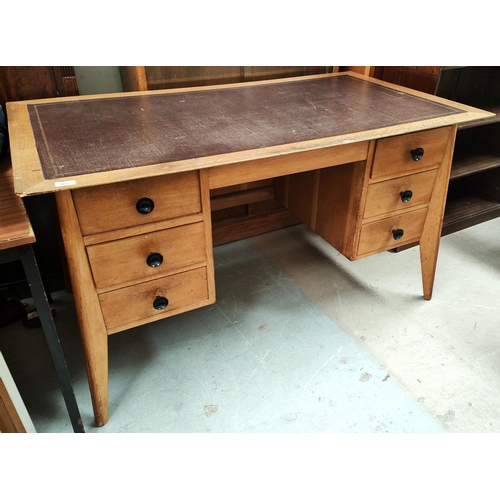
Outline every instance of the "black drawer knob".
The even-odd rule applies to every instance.
[[[412,191],[411,190],[407,190],[400,193],[400,196],[403,203],[408,203],[411,199],[413,195]]]
[[[167,298],[162,296],[158,296],[154,299],[153,306],[156,310],[161,310],[165,309],[168,305],[169,302]]]
[[[404,234],[404,230],[402,229],[393,229],[392,232],[394,240],[398,240],[402,238]]]
[[[424,154],[424,149],[420,147],[410,151],[411,156],[413,161],[417,161],[421,160]]]
[[[142,198],[137,201],[136,206],[137,211],[142,214],[148,214],[152,212],[154,208],[154,201],[149,198]]]
[[[146,259],[146,262],[148,266],[154,268],[160,266],[163,262],[163,258],[162,254],[155,252],[153,252],[148,255]]]

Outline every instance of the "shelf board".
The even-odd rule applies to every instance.
[[[500,154],[496,154],[485,151],[481,151],[472,147],[460,151],[456,149],[455,153],[450,176],[450,180],[453,180],[490,169],[500,167]]]
[[[212,223],[213,247],[241,239],[242,239],[298,224],[302,222],[286,208],[282,207],[266,213],[237,217]]]
[[[446,206],[441,235],[442,237],[495,218],[500,217],[500,203],[482,198],[470,196],[458,198],[454,200],[448,200]],[[411,243],[391,250],[396,253],[418,245],[418,243]]]
[[[442,236],[500,216],[500,204],[499,202],[481,198],[477,196],[470,195],[468,196],[460,197],[454,200],[448,200],[446,207],[443,225]]]
[[[492,104],[485,104],[481,105],[474,106],[487,111],[495,114],[495,116],[487,118],[472,121],[464,123],[458,125],[458,130],[462,130],[470,128],[492,124],[500,122],[500,104],[490,105]]]

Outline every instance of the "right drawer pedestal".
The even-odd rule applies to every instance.
[[[350,260],[354,260],[419,241],[423,232],[439,170],[445,162],[447,149],[453,141],[454,128],[445,127],[371,141],[366,161],[322,169],[318,171],[288,176],[286,183],[285,196],[281,201],[323,238]]]

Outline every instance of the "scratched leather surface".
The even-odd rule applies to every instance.
[[[358,132],[459,113],[459,110],[357,79],[346,75],[333,78],[322,78],[303,81],[277,82],[271,84],[174,93],[94,99],[78,101],[29,105],[28,109],[45,178],[50,179],[183,160],[281,145]]]

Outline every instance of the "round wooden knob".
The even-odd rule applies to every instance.
[[[393,231],[392,229],[393,238],[394,240],[398,240],[402,238],[404,234],[404,230],[402,229],[394,229]]]
[[[161,265],[163,261],[163,257],[161,253],[153,252],[148,255],[146,259],[146,262],[148,266],[153,268],[157,267]]]
[[[421,160],[424,154],[424,149],[420,147],[410,151],[411,156],[413,161],[417,161]]]
[[[137,211],[142,214],[148,214],[152,212],[154,208],[154,201],[149,198],[142,198],[137,201],[136,206]]]
[[[407,190],[400,193],[400,196],[403,203],[408,203],[411,199],[413,195],[412,191],[411,190]]]
[[[167,298],[162,296],[158,296],[154,299],[153,303],[153,307],[157,310],[161,310],[165,309],[168,305],[169,302]]]

